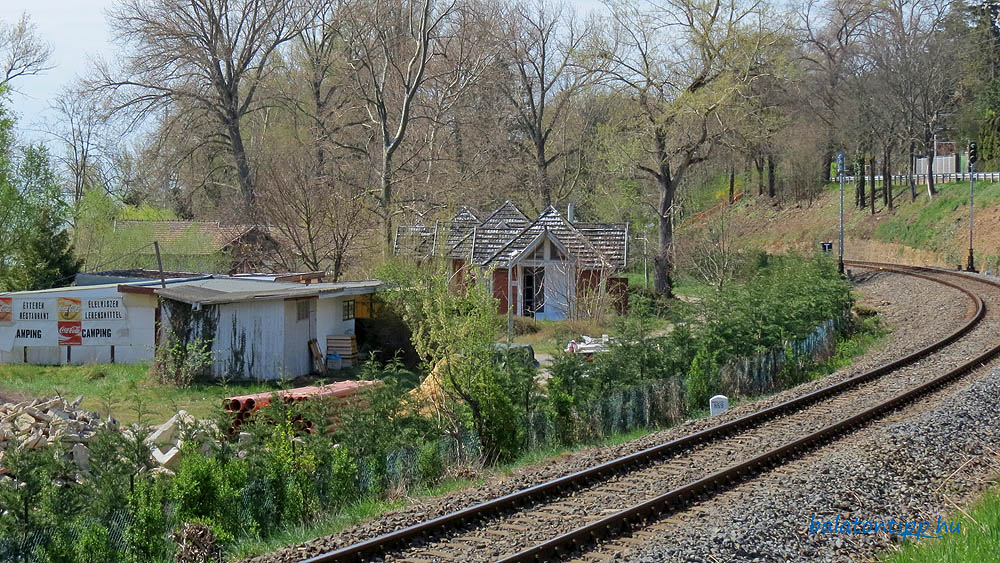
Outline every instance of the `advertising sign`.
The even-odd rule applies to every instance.
[[[60,322],[65,321],[82,321],[82,306],[80,298],[58,297],[57,300],[57,305],[58,319]]]
[[[7,324],[13,322],[13,299],[9,297],[0,297],[0,324]]]
[[[127,310],[120,296],[91,298],[67,297],[16,297],[0,297],[0,327],[5,327],[0,332],[7,341],[3,347],[18,346],[89,346],[130,345]]]
[[[59,340],[58,344],[61,346],[78,346],[82,345],[82,325],[81,321],[58,321],[58,330]]]

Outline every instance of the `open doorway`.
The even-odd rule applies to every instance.
[[[524,267],[523,311],[522,312],[523,316],[534,317],[536,313],[544,312],[544,267]]]

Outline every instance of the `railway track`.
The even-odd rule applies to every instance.
[[[729,422],[539,485],[308,559],[311,563],[381,559],[388,561],[536,561],[557,559],[606,538],[614,538],[779,465],[874,420],[954,380],[1000,352],[994,341],[1000,327],[1000,285],[950,271],[848,261],[850,267],[885,270],[928,279],[962,292],[970,304],[971,316],[965,324],[936,342],[905,357],[840,382]]]

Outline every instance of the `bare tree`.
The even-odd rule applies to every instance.
[[[393,233],[393,217],[399,210],[394,192],[397,164],[394,160],[416,115],[415,104],[418,94],[429,79],[427,71],[429,60],[445,55],[436,49],[445,20],[451,15],[455,7],[453,2],[437,2],[430,0],[363,0],[352,8],[347,39],[350,63],[358,92],[367,112],[367,124],[377,145],[374,165],[380,188],[375,195],[376,210],[383,227],[384,253],[391,252]]]
[[[367,236],[370,226],[365,191],[350,184],[336,168],[328,164],[324,175],[315,175],[317,151],[288,142],[287,150],[276,150],[261,171],[261,207],[272,234],[279,242],[278,262],[285,270],[294,271],[303,266],[310,271],[329,271],[335,282],[343,275],[360,239]]]
[[[47,64],[51,54],[51,47],[37,36],[37,27],[25,12],[17,23],[10,25],[0,21],[0,64],[2,64],[0,80],[0,87],[6,86],[13,80],[20,77],[40,74],[53,68]]]
[[[526,0],[515,4],[505,18],[507,24],[498,40],[502,46],[502,61],[510,76],[501,86],[513,109],[516,124],[526,137],[523,147],[533,162],[536,176],[535,181],[543,208],[569,196],[566,186],[556,186],[548,168],[558,159],[567,157],[574,149],[569,147],[559,151],[550,150],[550,137],[565,118],[574,99],[590,81],[595,69],[586,69],[580,62],[585,43],[592,35],[592,26],[578,24],[573,14],[562,2],[547,0]]]
[[[280,46],[294,38],[311,22],[310,0],[121,0],[109,13],[109,22],[124,56],[115,67],[100,61],[88,88],[108,97],[111,111],[131,110],[134,123],[181,102],[189,112],[165,112],[174,120],[208,120],[218,125],[217,133],[201,142],[222,144],[228,149],[247,211],[255,210],[256,202],[254,170],[244,142],[242,118],[264,106],[258,89],[274,68],[268,63]]]
[[[811,107],[813,116],[817,117],[826,131],[826,136],[830,146],[826,147],[821,165],[821,178],[825,183],[830,181],[830,166],[839,123],[843,120],[844,82],[852,76],[854,60],[859,53],[866,26],[870,20],[873,10],[871,3],[866,0],[821,0],[807,0],[797,12],[798,34],[803,42],[802,60],[806,62],[806,69],[811,78],[809,92],[801,99]]]
[[[928,153],[928,194],[931,198],[935,193],[933,175],[933,137],[945,129],[948,117],[956,110],[960,85],[959,67],[952,59],[952,54],[963,47],[960,36],[942,32],[942,27],[952,7],[952,2],[945,0],[889,0],[871,17],[865,30],[867,47],[864,52],[879,80],[884,96],[877,102],[880,112],[886,115],[884,122],[901,124],[892,131],[884,131],[908,146],[912,162],[913,146],[922,145]],[[911,197],[916,193],[911,181]]]
[[[742,94],[757,74],[761,55],[778,38],[765,25],[761,5],[753,2],[745,5],[738,0],[713,0],[707,3],[693,3],[680,0],[671,0],[663,4],[627,3],[609,5],[615,22],[613,45],[603,53],[611,62],[610,78],[626,97],[635,100],[639,132],[649,142],[643,164],[636,166],[656,182],[658,196],[655,211],[659,226],[659,249],[655,259],[655,288],[658,293],[670,295],[672,286],[674,202],[678,187],[690,168],[708,159],[712,148],[730,127],[724,118],[725,110],[739,105]]]
[[[78,205],[86,190],[100,186],[107,176],[102,170],[105,165],[104,159],[114,153],[114,142],[106,135],[107,119],[103,112],[94,99],[73,88],[65,88],[50,106],[56,112],[56,119],[45,126],[46,132],[63,146],[63,151],[55,155],[70,183],[67,190],[72,194],[74,203]]]

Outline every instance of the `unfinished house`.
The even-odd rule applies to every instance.
[[[268,227],[252,225],[227,225],[216,222],[165,220],[146,221],[140,220],[120,220],[115,222],[115,234],[137,242],[149,243],[158,240],[164,269],[171,270],[214,272],[231,274],[274,271],[271,256],[279,250],[279,243]],[[153,247],[144,247],[139,252],[137,266],[153,267],[157,264]]]
[[[468,282],[469,275],[481,279],[483,273],[492,271],[492,277],[485,281],[491,284],[501,313],[506,314],[510,308],[514,314],[542,319],[557,320],[589,314],[589,309],[611,303],[620,313],[626,308],[626,280],[615,276],[626,268],[628,247],[628,224],[574,222],[551,206],[533,221],[508,200],[484,219],[463,208],[448,225],[431,227],[401,227],[397,230],[396,253],[412,253],[418,260],[442,253],[450,263],[454,284],[458,287]]]

